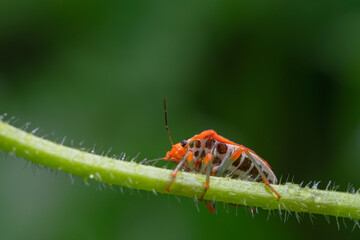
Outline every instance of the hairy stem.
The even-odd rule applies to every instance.
[[[131,188],[190,197],[201,196],[205,181],[204,175],[183,172],[179,172],[170,192],[165,191],[171,174],[170,170],[143,165],[133,162],[121,161],[93,154],[57,144],[40,138],[0,121],[0,149],[15,154],[31,161],[54,169],[80,176],[86,179],[94,179],[112,185],[125,186]],[[355,219],[360,219],[360,194],[320,190],[306,187],[302,188],[294,184],[274,185],[274,189],[283,197],[279,200],[261,183],[215,177],[211,177],[210,187],[204,198],[209,200],[258,207],[266,209],[287,210],[299,212],[313,213]]]

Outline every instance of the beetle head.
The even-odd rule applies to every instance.
[[[177,162],[177,163],[181,161],[185,156],[187,152],[188,148],[187,142],[188,141],[184,140],[183,141],[172,146],[172,149],[166,153],[166,157],[163,159],[167,161]]]

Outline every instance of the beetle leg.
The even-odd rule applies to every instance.
[[[277,196],[278,200],[281,198],[281,195],[276,191],[275,190],[270,184],[267,178],[264,174],[262,170],[258,164],[256,162],[251,155],[249,151],[246,151],[246,153],[250,160],[254,165],[258,171],[263,181],[268,188]]]
[[[208,166],[209,162],[211,163],[212,157],[213,159],[213,155],[210,153],[208,153],[204,158],[203,160],[202,158],[202,162],[201,167],[199,173],[202,174],[207,173],[205,172]],[[208,157],[211,157],[209,161]]]
[[[178,164],[171,174],[172,177],[171,178],[166,189],[166,191],[169,191],[170,189],[170,187],[174,181],[177,174],[179,170],[187,159],[189,157],[184,157]]]
[[[258,213],[256,208],[254,208],[250,206],[248,206],[248,209],[252,215],[253,216]]]
[[[188,165],[191,170],[193,170],[195,167],[193,161],[193,157],[194,155],[192,151],[190,151],[188,152],[187,161]]]
[[[215,202],[214,202],[210,200],[205,200],[205,203],[210,213],[214,213],[216,210],[216,206]]]
[[[204,196],[205,195],[207,190],[209,187],[210,179],[211,167],[213,156],[211,153],[208,153],[203,160],[203,162],[202,166],[206,166],[206,180],[204,188],[204,190],[200,199],[200,201],[202,201]]]
[[[229,158],[225,160],[225,161],[220,168],[216,175],[217,176],[222,176],[222,175],[233,163],[235,161],[240,157],[243,152],[245,152],[245,149],[241,148],[238,148],[237,150],[233,152]]]

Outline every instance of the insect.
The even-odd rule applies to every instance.
[[[166,128],[172,149],[166,153],[166,157],[163,160],[177,163],[177,165],[171,174],[171,178],[166,189],[169,192],[179,170],[183,169],[189,172],[191,171],[206,175],[206,180],[203,193],[200,198],[201,202],[210,186],[210,176],[219,176],[217,177],[228,176],[235,178],[246,179],[252,181],[263,181],[268,188],[280,199],[281,197],[270,184],[277,184],[277,179],[269,164],[250,149],[229,140],[219,135],[213,130],[207,130],[186,140],[183,140],[179,143],[173,144],[168,127],[166,103],[166,99],[164,99],[164,107]],[[207,199],[205,203],[211,213],[215,211],[215,204]]]

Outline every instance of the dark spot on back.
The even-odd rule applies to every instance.
[[[218,152],[221,154],[223,154],[227,152],[227,145],[223,143],[219,143],[217,147]]]
[[[201,146],[201,141],[200,140],[196,140],[195,143],[196,148],[200,148]]]
[[[215,142],[213,139],[208,139],[205,144],[205,147],[209,149],[211,149],[213,146]]]
[[[205,151],[202,151],[201,156],[200,154],[200,158],[204,158],[205,156]]]
[[[198,157],[199,153],[199,151],[196,151],[194,155],[196,156],[194,157]]]
[[[194,146],[194,141],[191,141],[189,144],[190,148],[193,148]]]

